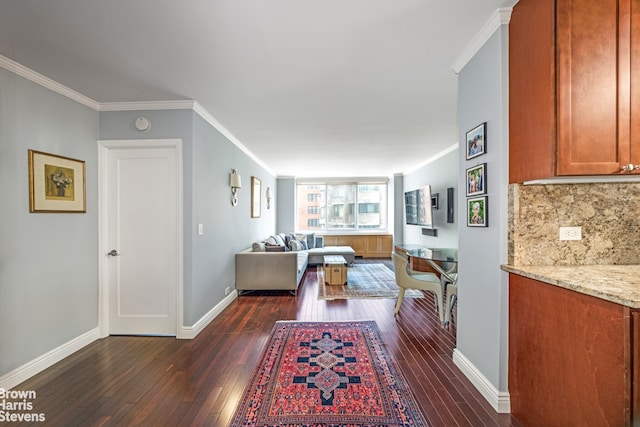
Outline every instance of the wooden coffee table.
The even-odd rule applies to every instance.
[[[325,284],[330,285],[347,285],[347,261],[342,255],[328,255],[324,257],[324,262],[323,264],[324,268]]]

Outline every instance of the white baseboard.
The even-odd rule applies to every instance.
[[[484,397],[498,413],[510,413],[510,396],[508,392],[501,392],[461,353],[458,349],[454,349],[453,356],[453,362],[481,393]]]
[[[53,365],[68,356],[99,339],[99,329],[95,328],[40,356],[12,371],[0,377],[0,389],[8,390],[23,382]]]
[[[178,333],[176,338],[181,339],[193,339],[228,306],[236,299],[238,295],[236,289],[218,304],[214,307],[192,326],[183,326]]]

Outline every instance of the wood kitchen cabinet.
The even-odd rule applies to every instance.
[[[513,8],[509,31],[509,78],[510,152],[509,181],[514,183],[557,176],[583,175],[638,174],[640,170],[620,171],[627,164],[640,165],[640,0],[520,0]]]
[[[639,330],[640,311],[598,298],[510,273],[509,280],[509,387],[512,414],[525,425],[538,426],[599,425],[606,426],[640,426],[640,415],[638,408],[640,383],[638,369],[640,365]]]

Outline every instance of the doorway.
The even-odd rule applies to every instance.
[[[181,328],[182,308],[182,151],[181,140],[129,140],[125,141],[99,141],[100,232],[100,326],[101,336],[114,335],[154,335],[177,336]]]

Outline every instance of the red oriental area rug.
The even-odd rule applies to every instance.
[[[294,426],[298,427],[345,426],[388,426],[428,426],[396,362],[386,350],[375,321],[333,322],[310,322],[282,321],[275,324],[267,344],[252,378],[246,388],[230,426]]]

